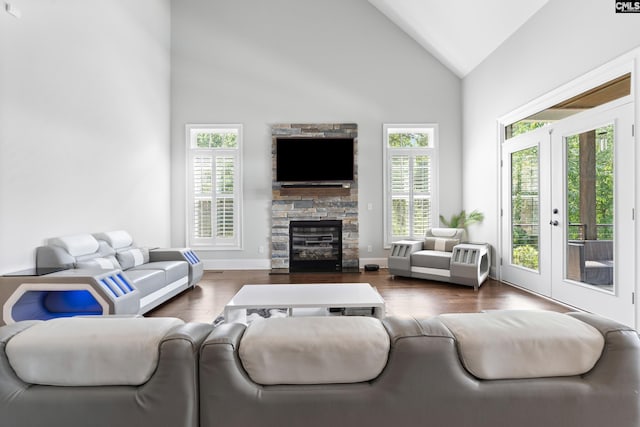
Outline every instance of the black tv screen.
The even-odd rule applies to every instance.
[[[281,182],[319,182],[352,181],[354,177],[354,140],[350,138],[277,138],[276,143],[276,181]]]

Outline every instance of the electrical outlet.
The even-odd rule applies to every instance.
[[[368,245],[367,248],[367,252],[371,253],[373,251],[372,246],[373,245]]]
[[[260,254],[264,254],[265,250],[264,246],[260,245],[262,246],[259,246],[259,252]]]

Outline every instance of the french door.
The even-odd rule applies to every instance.
[[[634,201],[635,187],[632,103],[614,102],[576,115],[506,141],[502,148],[502,279],[535,292],[587,311],[593,312],[635,327],[634,293],[635,289],[635,256]]]
[[[550,136],[548,128],[540,128],[509,140],[502,146],[502,186],[503,190],[501,214],[502,218],[502,234],[501,279],[546,296],[551,296],[551,228],[545,225],[546,217],[551,208],[549,195],[551,191]]]

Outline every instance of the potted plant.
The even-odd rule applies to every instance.
[[[441,223],[447,227],[454,228],[462,228],[466,230],[469,225],[476,223],[481,223],[484,218],[484,214],[476,210],[474,210],[468,214],[463,209],[459,214],[455,214],[451,216],[450,220],[447,220],[444,216],[440,215],[440,219]]]

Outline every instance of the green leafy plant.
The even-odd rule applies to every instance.
[[[468,215],[464,209],[458,214],[453,214],[448,221],[444,216],[440,215],[440,219],[441,223],[447,227],[454,228],[462,228],[466,229],[469,225],[476,223],[481,223],[484,218],[484,214],[476,210],[472,211]]]

